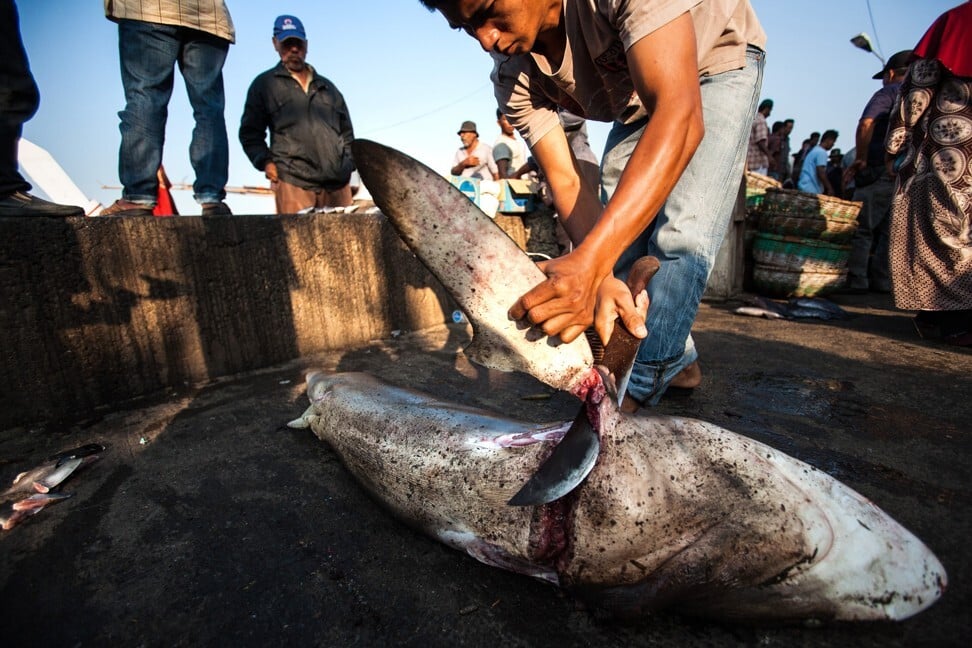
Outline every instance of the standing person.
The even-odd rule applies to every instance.
[[[846,169],[843,165],[843,158],[844,156],[839,148],[834,147],[829,151],[828,160],[825,171],[827,177],[834,193],[827,195],[832,195],[839,198],[843,198],[844,189],[843,178]]]
[[[861,293],[869,291],[890,292],[890,283],[888,267],[888,217],[893,186],[891,177],[886,167],[884,145],[890,112],[912,58],[912,50],[899,51],[889,58],[883,69],[871,78],[882,80],[882,88],[875,92],[866,105],[857,125],[855,146],[856,158],[845,174],[845,181],[853,177],[855,185],[854,200],[863,202],[858,217],[858,227],[854,235],[848,266],[848,291]]]
[[[773,106],[772,100],[768,99],[761,102],[752,123],[747,155],[747,170],[767,176],[769,167],[769,152],[768,145],[769,131],[766,118],[770,116]]]
[[[451,174],[456,176],[471,177],[487,180],[499,179],[499,171],[493,158],[491,148],[480,140],[475,122],[467,120],[463,122],[457,133],[462,143],[454,156]]]
[[[59,217],[84,216],[84,211],[80,207],[56,204],[39,198],[30,194],[31,186],[18,171],[18,148],[24,123],[34,115],[39,105],[39,92],[30,70],[19,27],[19,18],[16,5],[13,0],[0,0],[0,95],[0,216],[38,216]]]
[[[790,151],[791,147],[789,137],[792,132],[794,125],[794,120],[788,118],[783,121],[784,127],[781,134],[777,166],[779,170],[780,177],[778,179],[784,182],[791,178],[792,168],[790,157]]]
[[[426,7],[439,10],[453,27],[463,29],[492,54],[494,91],[500,107],[527,142],[550,184],[556,209],[576,247],[568,254],[540,265],[548,278],[514,303],[509,313],[569,342],[593,323],[603,342],[609,340],[617,316],[627,329],[642,340],[624,405],[628,411],[657,402],[669,385],[696,387],[702,379],[690,331],[715,255],[725,234],[745,162],[749,132],[761,85],[765,36],[748,0],[675,0],[658,9],[655,0],[496,0],[488,4],[463,0],[421,0]],[[580,178],[556,110],[559,105],[584,118],[615,122],[602,157],[601,187],[605,203]],[[634,298],[622,280],[636,259],[649,254],[660,258],[661,268],[647,289],[650,305],[645,323],[645,292]]]
[[[839,134],[836,130],[826,130],[820,138],[819,144],[812,148],[806,155],[801,165],[801,170],[797,186],[799,190],[807,193],[833,195],[835,190],[826,174],[828,159],[828,152],[833,146]]]
[[[354,166],[351,147],[354,136],[349,112],[343,96],[332,82],[318,73],[306,60],[308,43],[303,23],[294,16],[280,15],[274,21],[272,43],[280,59],[277,65],[257,76],[249,87],[239,130],[239,138],[245,152],[255,168],[264,172],[274,192],[277,214],[294,214],[304,209],[348,206],[352,204],[350,181]],[[270,134],[269,147],[266,138],[268,129]]]
[[[492,149],[493,159],[497,166],[499,179],[516,178],[515,172],[519,170],[526,164],[528,154],[525,144],[516,138],[514,129],[500,109],[496,109],[497,123],[500,128],[500,134],[494,142]]]
[[[912,64],[891,113],[887,146],[893,170],[897,172],[891,204],[890,263],[894,302],[898,308],[917,311],[916,324],[936,326],[947,343],[972,346],[972,179],[966,167],[972,156],[972,53],[968,43],[972,29],[972,3],[967,2],[943,14],[927,31],[913,51],[919,60]]]
[[[781,120],[773,123],[769,137],[767,141],[767,147],[769,164],[767,174],[769,177],[780,180],[780,160],[779,158],[782,142],[784,124]]]
[[[820,133],[816,132],[812,132],[808,139],[804,140],[799,151],[793,155],[793,168],[791,177],[795,186],[798,183],[802,169],[803,161],[811,150],[818,145],[820,137]]]
[[[120,115],[121,145],[119,155],[119,174],[123,189],[121,198],[102,211],[102,215],[152,215],[159,191],[158,169],[161,165],[168,103],[173,89],[175,64],[179,66],[196,121],[189,152],[196,178],[193,186],[194,198],[201,206],[203,216],[226,215],[232,213],[224,202],[229,160],[224,114],[225,103],[222,70],[230,44],[235,42],[235,32],[231,18],[223,0],[156,0],[150,3],[139,0],[104,0],[105,16],[118,24],[121,74],[127,104]]]

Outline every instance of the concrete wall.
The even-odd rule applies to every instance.
[[[278,363],[323,350],[354,347],[372,339],[388,337],[392,330],[415,330],[443,323],[455,307],[443,289],[401,242],[382,215],[348,215],[145,218],[0,218],[0,428],[84,418],[103,408],[177,387]],[[524,241],[522,223],[516,217],[499,217],[498,222],[522,246]]]

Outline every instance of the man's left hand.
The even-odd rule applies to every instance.
[[[639,308],[626,285],[611,274],[600,276],[591,271],[593,264],[584,257],[579,249],[565,256],[538,264],[548,278],[522,296],[509,311],[511,317],[518,320],[525,319],[549,336],[559,335],[563,341],[569,343],[579,336],[593,323],[598,334],[606,345],[609,341],[616,317],[620,317],[630,332],[639,338],[648,335],[644,323],[647,310],[647,294],[643,298],[643,309]]]

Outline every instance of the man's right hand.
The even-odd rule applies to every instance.
[[[265,177],[272,182],[277,182],[279,178],[278,177],[278,172],[275,163],[271,161],[267,163],[264,169],[265,173]]]

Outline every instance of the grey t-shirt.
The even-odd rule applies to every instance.
[[[647,115],[635,90],[627,65],[626,52],[637,41],[687,12],[691,12],[696,33],[700,77],[743,67],[747,44],[764,48],[766,37],[748,0],[565,0],[563,13],[567,42],[561,66],[554,70],[545,57],[533,53],[508,57],[493,53],[494,69],[491,76],[498,104],[531,147],[559,123],[556,106],[588,119],[629,123]]]

